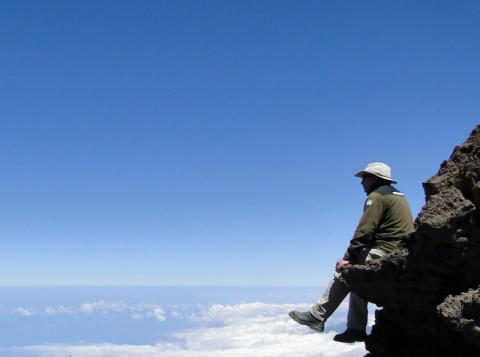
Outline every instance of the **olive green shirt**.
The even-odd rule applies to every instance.
[[[369,194],[364,205],[364,212],[356,229],[346,253],[344,259],[355,263],[360,252],[365,248],[376,248],[388,253],[397,248],[400,241],[405,237],[414,231],[413,219],[409,205],[404,195],[395,188],[389,185],[383,185]]]

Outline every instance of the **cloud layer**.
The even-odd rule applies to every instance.
[[[338,331],[327,329],[324,334],[319,334],[290,320],[286,312],[292,309],[308,309],[310,305],[247,303],[232,305],[213,304],[209,306],[198,305],[195,310],[172,306],[167,309],[157,305],[145,304],[128,305],[122,301],[109,303],[101,300],[95,303],[86,303],[77,308],[55,308],[33,309],[17,308],[10,311],[27,317],[36,314],[95,314],[128,313],[132,319],[154,318],[161,324],[169,319],[188,320],[192,327],[174,332],[168,341],[160,340],[152,344],[136,345],[106,343],[100,344],[38,345],[8,348],[3,351],[9,355],[51,357],[104,357],[108,356],[123,357],[284,357],[334,357],[363,357],[366,353],[363,343],[351,344],[334,343],[333,337]],[[336,319],[344,319],[347,305],[343,304],[337,312],[329,321],[329,326],[335,326]]]
[[[86,302],[77,307],[65,306],[61,305],[56,307],[51,306],[47,306],[39,308],[34,306],[26,307],[2,308],[0,311],[3,314],[16,314],[24,316],[55,315],[61,315],[63,314],[72,315],[111,314],[123,314],[128,313],[132,319],[154,318],[160,321],[166,321],[165,313],[159,304],[137,303],[139,304],[129,305],[122,300],[110,302],[104,300],[100,300],[95,302]]]

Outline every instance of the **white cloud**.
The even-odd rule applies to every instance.
[[[80,310],[85,313],[90,314],[93,312],[98,312],[107,313],[108,311],[121,312],[125,311],[129,308],[127,304],[126,304],[122,301],[112,302],[114,303],[108,303],[103,300],[93,303],[85,303],[81,305]]]
[[[175,340],[168,342],[161,341],[151,345],[126,345],[112,344],[86,345],[42,345],[10,349],[9,352],[34,356],[51,357],[63,357],[67,356],[82,357],[105,357],[109,356],[122,357],[279,357],[360,357],[366,354],[363,343],[351,344],[345,344],[334,342],[333,337],[336,332],[331,330],[323,334],[316,333],[304,326],[299,325],[290,319],[287,314],[290,309],[307,309],[309,305],[270,304],[258,303],[245,303],[236,305],[213,305],[190,317],[199,327],[184,330],[175,334]],[[158,319],[165,319],[165,313],[163,309],[158,308],[149,311]],[[93,311],[100,306],[85,306],[87,311]],[[343,305],[339,309],[344,311],[347,306]]]
[[[183,315],[177,311],[174,310],[170,312],[170,315],[176,319],[183,319]]]
[[[95,302],[87,302],[75,307],[70,307],[61,305],[56,307],[52,306],[46,306],[42,308],[30,307],[16,307],[8,309],[4,308],[0,309],[0,313],[15,314],[19,314],[28,317],[37,315],[85,314],[89,315],[97,313],[100,314],[107,315],[111,313],[130,313],[131,318],[135,320],[140,320],[146,318],[153,318],[161,322],[166,321],[166,314],[160,305],[156,304],[149,304],[143,303],[132,305],[128,305],[122,300],[110,302],[104,300],[100,300]]]
[[[144,316],[140,314],[136,313],[132,313],[130,316],[132,319],[137,320],[143,320],[144,318]]]
[[[17,313],[24,316],[32,316],[36,313],[35,310],[31,309],[28,309],[21,307],[12,309],[12,310],[13,313]]]
[[[47,306],[44,309],[44,313],[48,315],[63,314],[72,314],[76,313],[76,310],[70,307],[66,307],[62,305],[62,306],[57,307]]]
[[[146,317],[154,317],[156,320],[161,321],[165,321],[166,319],[165,312],[160,308],[154,308],[151,312],[147,313]]]

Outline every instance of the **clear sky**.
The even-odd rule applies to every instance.
[[[28,1],[0,1],[0,183],[0,285],[325,285],[333,272],[335,261],[343,255],[361,214],[365,195],[355,174],[372,161],[389,163],[398,188],[408,196],[415,218],[425,201],[421,183],[437,172],[441,162],[468,136],[480,119],[480,2],[474,1]]]

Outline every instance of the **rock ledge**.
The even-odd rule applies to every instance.
[[[477,126],[463,145],[455,147],[450,159],[443,162],[437,174],[423,183],[426,198],[426,202],[416,220],[416,231],[398,250],[382,259],[364,266],[349,266],[342,274],[342,280],[353,291],[363,296],[380,307],[375,314],[375,323],[365,345],[371,357],[420,356],[480,356],[480,126]]]

